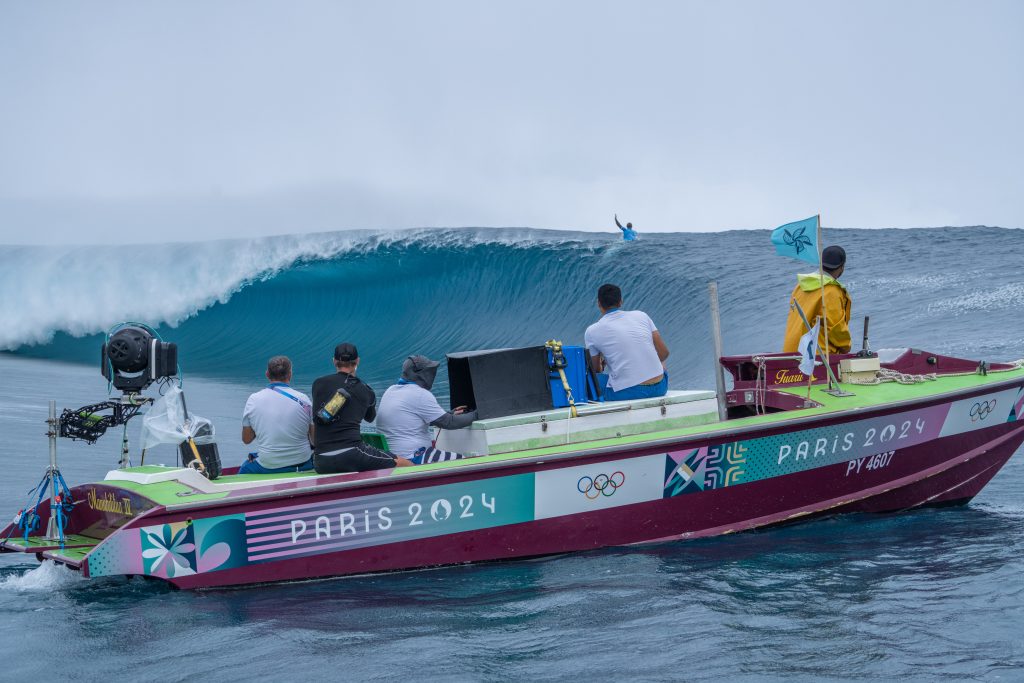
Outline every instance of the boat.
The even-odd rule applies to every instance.
[[[907,349],[830,355],[807,376],[799,370],[799,355],[716,356],[722,375],[731,375],[731,388],[714,391],[672,391],[660,398],[604,403],[584,400],[591,388],[578,389],[576,401],[545,365],[542,376],[520,371],[499,377],[502,358],[494,353],[453,354],[448,358],[453,406],[473,392],[482,417],[468,429],[439,434],[438,444],[476,457],[369,473],[241,475],[228,467],[214,480],[195,467],[146,465],[114,469],[100,481],[75,486],[38,504],[36,525],[9,524],[0,534],[2,552],[30,553],[80,572],[84,577],[137,576],[156,578],[182,589],[206,589],[516,559],[724,535],[843,513],[890,513],[930,506],[963,505],[975,497],[1024,441],[1024,362],[990,363]],[[541,347],[500,352],[526,354],[512,365],[521,369],[526,357],[551,352]],[[549,380],[552,387],[541,410],[529,404]]]

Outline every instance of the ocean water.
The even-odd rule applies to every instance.
[[[18,555],[0,555],[0,639],[7,654],[0,679],[17,680],[56,672],[90,681],[125,675],[154,680],[305,680],[326,674],[349,680],[637,679],[642,680],[1024,680],[1024,454],[1019,453],[969,506],[887,516],[855,515],[714,539],[512,562],[231,590],[178,593],[155,581],[112,579],[85,581],[71,571]],[[239,462],[247,449],[238,440],[240,407],[259,386],[268,355],[291,355],[300,388],[328,371],[334,343],[355,341],[363,357],[360,374],[381,391],[395,378],[406,355],[541,343],[552,336],[576,344],[597,314],[593,301],[597,286],[607,281],[622,285],[627,305],[650,313],[672,350],[669,366],[674,388],[713,387],[706,281],[719,282],[726,353],[772,351],[780,345],[787,298],[802,264],[773,256],[765,232],[647,235],[628,245],[609,235],[526,230],[455,230],[405,233],[339,233],[158,247],[4,248],[0,255],[0,423],[4,477],[0,484],[0,515],[14,514],[47,465],[44,417],[50,397],[70,408],[106,398],[106,385],[97,368],[103,329],[122,320],[144,320],[178,343],[190,409],[214,421],[224,462]],[[825,240],[846,247],[856,339],[863,315],[870,315],[873,348],[909,346],[992,361],[1024,358],[1024,231],[977,227],[921,230],[825,230]],[[94,446],[61,441],[60,467],[70,484],[97,479],[116,465],[121,435],[110,433]],[[172,462],[173,451],[156,449],[146,460]],[[446,402],[446,378],[442,372],[435,391]]]

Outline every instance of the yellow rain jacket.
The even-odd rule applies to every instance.
[[[822,316],[822,296],[821,289],[824,285],[824,296],[828,329],[828,341],[829,353],[847,353],[851,348],[851,339],[849,329],[852,302],[849,295],[841,283],[827,274],[821,275],[814,273],[797,275],[798,283],[791,296],[802,308],[809,322],[813,326],[816,318]],[[800,337],[807,333],[807,329],[796,310],[791,309],[787,320],[783,352],[797,352]],[[825,349],[825,327],[823,323],[819,336],[819,349]]]

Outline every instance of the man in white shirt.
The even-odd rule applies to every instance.
[[[245,405],[242,420],[242,440],[246,445],[256,441],[256,453],[239,468],[239,474],[264,474],[312,470],[313,465],[310,441],[312,421],[311,401],[306,395],[289,386],[292,379],[292,363],[286,356],[275,356],[269,360],[266,375],[270,383],[267,387],[251,395]]]
[[[626,400],[664,396],[668,389],[668,375],[664,367],[669,351],[651,318],[641,311],[623,311],[621,289],[614,284],[603,284],[598,291],[597,304],[602,313],[601,319],[587,328],[585,335],[585,345],[591,356],[592,367],[595,372],[607,371],[608,383],[603,395],[606,401]]]
[[[413,355],[404,360],[402,374],[397,384],[388,388],[381,399],[376,421],[377,428],[387,439],[389,452],[411,460],[416,464],[422,464],[462,458],[461,454],[434,449],[429,427],[434,426],[443,429],[460,429],[468,426],[478,417],[475,411],[467,412],[465,405],[446,412],[430,391],[438,368],[439,363],[421,355]]]

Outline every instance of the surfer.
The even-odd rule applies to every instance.
[[[615,213],[615,222],[617,226],[622,232],[624,241],[633,241],[637,239],[637,232],[634,230],[631,222],[627,222],[626,226],[621,225]]]
[[[848,352],[852,346],[849,328],[852,304],[850,295],[838,279],[844,273],[846,258],[845,250],[839,246],[829,246],[822,251],[821,260],[823,275],[817,272],[797,275],[798,282],[790,297],[800,305],[812,326],[815,319],[822,316],[822,307],[824,299],[825,315],[828,325],[828,350],[830,354]],[[783,351],[788,353],[797,351],[800,338],[808,331],[797,312],[791,308],[787,319]],[[819,334],[819,348],[825,349],[826,329],[823,325]]]
[[[352,343],[341,343],[334,350],[334,364],[337,372],[314,380],[312,390],[314,413],[314,468],[319,474],[377,470],[414,464],[405,458],[398,457],[364,443],[361,438],[360,423],[364,420],[371,422],[376,418],[375,395],[372,389],[355,375],[359,362],[358,350]]]

